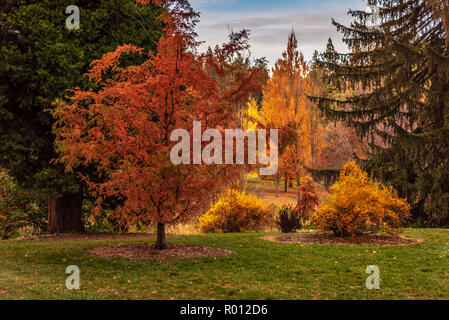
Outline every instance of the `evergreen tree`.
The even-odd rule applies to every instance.
[[[67,30],[66,25],[66,8],[74,2],[67,0],[58,1],[50,0],[3,0],[0,13],[0,166],[4,167],[17,179],[21,186],[48,194],[49,198],[49,232],[81,231],[83,227],[81,220],[81,208],[83,196],[82,184],[77,173],[66,174],[63,167],[51,163],[57,156],[54,149],[53,120],[49,110],[56,99],[65,97],[67,88],[88,87],[88,80],[82,76],[89,70],[90,62],[113,50],[119,45],[133,43],[148,50],[155,50],[156,44],[162,31],[162,22],[157,19],[162,9],[153,7],[146,7],[136,4],[134,0],[107,0],[95,1],[81,0],[76,2],[81,14],[80,30]]]
[[[330,95],[312,98],[327,117],[344,121],[357,130],[358,135],[369,143],[370,156],[364,166],[385,182],[393,185],[413,206],[413,215],[416,221],[432,225],[449,225],[449,43],[448,39],[449,17],[448,0],[376,0],[368,2],[380,8],[378,27],[369,24],[374,15],[361,11],[349,11],[354,20],[350,27],[332,22],[343,35],[343,40],[352,51],[348,54],[323,54],[320,61],[327,71],[327,81],[340,85],[339,89],[345,94],[337,98]]]

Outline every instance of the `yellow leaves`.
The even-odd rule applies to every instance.
[[[220,196],[219,200],[215,203],[209,211],[199,219],[200,231],[208,233],[218,233],[241,232],[256,231],[267,224],[271,223],[271,215],[262,201],[254,195],[252,195],[232,189],[229,189],[224,195]]]
[[[241,111],[240,112],[240,117],[242,121],[242,127],[246,130],[257,130],[260,123],[261,124],[266,127],[266,122],[264,118],[263,113],[259,110],[259,106],[256,100],[252,98],[252,99],[249,100],[247,104],[247,108]]]
[[[376,233],[381,231],[392,234],[396,234],[400,233],[400,228],[404,221],[410,214],[410,206],[405,199],[399,198],[396,192],[393,188],[384,186],[371,180],[366,172],[360,169],[354,162],[349,162],[343,169],[339,180],[331,189],[331,193],[329,197],[329,202],[320,208],[312,217],[316,227],[326,231],[331,231],[338,236],[357,236],[366,233]]]

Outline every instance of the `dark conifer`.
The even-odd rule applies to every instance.
[[[326,53],[321,54],[319,63],[326,69],[327,81],[334,85],[338,84],[341,95],[330,94],[323,97],[311,97],[328,118],[343,121],[356,129],[359,136],[365,139],[369,146],[370,158],[364,165],[384,182],[392,184],[413,206],[413,217],[419,222],[434,225],[449,225],[449,38],[449,0],[375,0],[368,3],[381,9],[377,26],[372,23],[374,15],[363,11],[349,11],[354,20],[349,27],[333,21],[339,32],[343,33],[343,40],[350,48],[350,54],[337,54],[329,44]]]

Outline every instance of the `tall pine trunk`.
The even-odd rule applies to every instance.
[[[157,250],[163,250],[167,249],[166,237],[165,228],[165,224],[161,223],[158,223],[157,230],[157,238],[155,246],[156,251]]]
[[[58,233],[79,232],[84,232],[84,226],[82,220],[82,208],[83,196],[81,192],[77,193],[64,193],[62,197],[50,196],[48,203],[48,232],[52,234]]]

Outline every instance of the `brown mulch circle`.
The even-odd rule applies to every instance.
[[[156,234],[134,233],[112,234],[108,233],[69,233],[65,234],[54,234],[38,236],[22,238],[8,240],[11,241],[42,241],[46,242],[71,241],[92,241],[115,240],[154,239],[156,238]],[[179,235],[167,235],[167,238],[174,237],[179,237]]]
[[[322,233],[300,233],[302,234],[275,236],[267,236],[262,239],[279,243],[314,244],[324,244],[347,245],[361,245],[390,246],[403,246],[421,243],[424,241],[420,239],[414,239],[403,237],[398,237],[379,235],[371,235],[356,237],[343,238],[337,237],[332,234]]]
[[[168,250],[154,250],[154,244],[117,244],[115,245],[108,245],[94,248],[88,252],[92,255],[103,258],[121,258],[133,260],[163,260],[172,258],[179,259],[192,258],[213,257],[230,255],[236,253],[230,250],[200,246],[181,244],[168,244]]]

